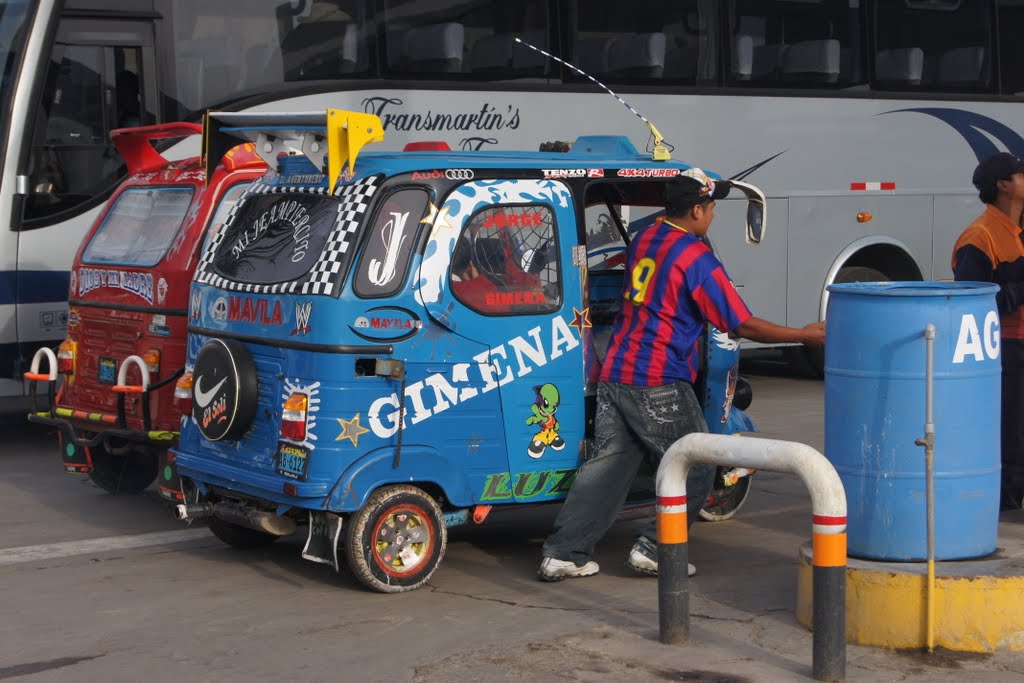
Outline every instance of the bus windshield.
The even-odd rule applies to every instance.
[[[30,8],[30,3],[26,0],[12,0],[0,4],[0,53],[2,60],[2,81],[0,81],[0,124],[0,130],[6,130],[9,107],[8,99],[14,91],[12,86],[16,75],[16,71],[26,33],[25,29]]]

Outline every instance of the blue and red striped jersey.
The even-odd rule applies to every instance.
[[[694,383],[698,371],[697,342],[706,321],[723,331],[732,330],[750,318],[751,313],[739,295],[721,263],[707,245],[699,238],[673,225],[659,221],[635,235],[628,249],[623,288],[623,307],[615,321],[600,377],[601,381],[648,386],[657,386],[681,380]]]

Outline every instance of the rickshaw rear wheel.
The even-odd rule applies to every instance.
[[[140,493],[156,480],[159,466],[157,453],[147,449],[146,453],[132,452],[125,454],[111,454],[102,444],[89,448],[93,469],[88,476],[96,485],[110,493]]]
[[[433,497],[417,487],[406,485],[385,486],[373,493],[362,508],[351,515],[348,524],[344,551],[348,565],[357,579],[368,588],[383,593],[394,593],[413,590],[428,581],[444,557],[447,541],[447,530],[440,507]]]
[[[716,469],[714,486],[710,492],[704,507],[700,511],[699,516],[702,520],[712,522],[724,521],[733,517],[744,503],[749,495],[752,476],[749,474],[740,478],[732,486],[725,486],[722,480],[722,475],[733,468],[721,466]]]
[[[279,536],[247,528],[224,520],[215,516],[208,519],[208,527],[215,536],[229,546],[241,550],[252,550],[268,546],[276,541]]]

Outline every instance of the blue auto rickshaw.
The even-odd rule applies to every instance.
[[[426,583],[445,555],[448,527],[485,518],[491,506],[558,501],[566,496],[577,468],[590,453],[594,411],[592,388],[621,295],[622,259],[588,259],[588,252],[609,253],[605,235],[597,246],[588,223],[610,223],[625,244],[631,224],[648,223],[662,208],[662,185],[689,166],[638,152],[624,136],[580,137],[567,152],[452,152],[442,145],[418,145],[421,151],[373,152],[362,148],[383,139],[382,123],[374,115],[330,110],[314,114],[209,113],[203,149],[209,165],[236,145],[251,141],[271,169],[245,192],[221,230],[208,236],[191,286],[188,369],[177,387],[193,401],[174,452],[187,499],[177,510],[182,519],[206,518],[213,533],[233,547],[259,547],[306,526],[303,557],[339,568],[342,556],[361,583],[382,593],[409,590]],[[705,367],[699,389],[712,431],[752,430],[732,403],[737,384],[737,343],[712,330],[704,344]],[[764,222],[764,196],[750,184],[733,183],[747,195],[748,241],[759,241]]]

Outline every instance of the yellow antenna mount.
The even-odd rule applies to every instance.
[[[671,160],[671,154],[669,149],[664,143],[664,137],[652,122],[645,120],[653,138],[653,148],[652,157],[654,161],[666,161]]]
[[[375,115],[328,108],[327,116],[329,192],[333,194],[343,168],[346,164],[349,174],[354,175],[356,158],[365,145],[375,142],[382,142],[384,138],[384,130],[380,118]]]

